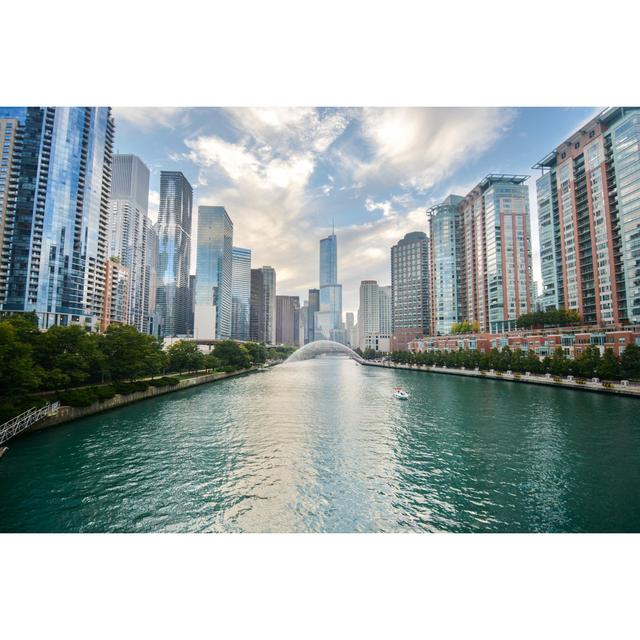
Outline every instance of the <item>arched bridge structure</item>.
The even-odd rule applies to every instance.
[[[363,358],[357,354],[354,350],[343,344],[329,340],[318,340],[307,344],[295,351],[286,361],[286,363],[300,361],[314,358],[320,355],[335,353],[342,353],[359,362],[363,362]]]

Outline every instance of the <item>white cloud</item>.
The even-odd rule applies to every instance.
[[[188,123],[189,108],[183,107],[113,107],[114,117],[119,121],[125,121],[146,132],[150,131],[156,128],[162,128],[173,129]]]

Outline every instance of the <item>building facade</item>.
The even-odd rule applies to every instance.
[[[250,327],[250,336],[252,341],[270,344],[276,344],[276,273],[272,266],[264,266],[261,268],[251,269]]]
[[[113,172],[110,201],[110,213],[108,237],[108,254],[110,259],[117,258],[120,264],[127,269],[129,274],[128,293],[129,299],[127,303],[128,315],[125,322],[134,326],[140,331],[146,330],[146,319],[149,313],[148,304],[149,293],[146,289],[145,275],[148,258],[146,244],[150,223],[148,216],[149,170],[138,156],[115,154],[113,160]]]
[[[391,248],[392,326],[392,337],[391,346],[393,350],[402,350],[406,348],[409,341],[428,334],[430,322],[429,255],[427,236],[424,232],[411,232]]]
[[[232,307],[233,224],[224,207],[218,206],[199,206],[198,212],[197,260],[194,317],[194,338],[199,339],[229,339],[231,335]]]
[[[460,207],[463,197],[451,194],[440,204],[430,208],[427,212],[430,253],[430,287],[432,294],[430,310],[430,326],[432,335],[446,335],[450,333],[452,325],[463,320],[463,267],[462,218]]]
[[[156,310],[162,337],[173,337],[187,334],[190,305],[189,277],[190,273],[191,231],[193,191],[191,185],[181,172],[173,171],[162,171],[160,181],[160,199],[158,219],[156,230],[158,238],[157,286],[156,297]]]
[[[542,297],[544,309],[557,308],[574,309],[580,314],[584,323],[602,326],[615,326],[640,322],[640,159],[640,108],[616,107],[604,110],[533,167],[543,171],[536,183],[538,204],[543,288]]]
[[[78,324],[88,330],[98,330],[103,310],[112,165],[114,124],[110,108],[70,107],[27,107],[23,108],[0,108],[0,127],[3,143],[1,212],[2,250],[0,261],[0,310],[8,312],[36,312],[41,329],[59,325]]]
[[[100,328],[102,332],[106,331],[109,325],[113,323],[120,324],[129,324],[129,309],[130,299],[129,290],[131,283],[130,270],[116,258],[111,258],[106,261],[105,278],[105,285],[103,303],[103,311],[101,319]]]
[[[320,309],[320,289],[309,289],[308,294],[307,328],[306,343],[315,341],[315,318]]]
[[[278,295],[276,298],[276,344],[299,345],[300,338],[299,334],[300,314],[300,302],[298,296],[290,296]]]
[[[320,241],[319,282],[319,311],[315,314],[314,325],[314,340],[322,339],[331,340],[332,332],[342,329],[342,286],[338,283],[337,260],[337,236],[333,233]]]
[[[232,302],[231,335],[232,339],[245,341],[250,339],[250,307],[251,285],[251,250],[238,247],[232,247]]]

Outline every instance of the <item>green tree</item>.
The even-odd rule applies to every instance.
[[[620,358],[621,370],[621,375],[626,379],[635,380],[640,379],[640,347],[633,343],[626,346]]]
[[[255,364],[263,364],[266,362],[268,355],[268,351],[266,347],[262,344],[254,342],[248,342],[243,345],[247,350],[249,354],[251,362]]]
[[[223,367],[228,367],[240,369],[249,367],[251,363],[251,359],[249,351],[243,346],[231,340],[226,340],[218,343],[215,348],[214,353]]]
[[[171,370],[180,372],[187,371],[193,371],[204,368],[205,364],[205,356],[200,350],[195,342],[186,340],[179,340],[171,345],[167,350],[167,355],[168,365]]]
[[[134,326],[113,324],[108,327],[103,339],[99,344],[108,364],[109,371],[112,379],[117,381],[126,379],[131,380],[141,377],[158,373],[163,365],[163,358],[159,353],[159,343],[154,337],[137,331]]]
[[[38,371],[34,366],[32,355],[32,348],[30,344],[23,342],[19,339],[19,330],[10,322],[3,320],[0,324],[0,398],[10,403],[30,391],[36,390],[40,382]]]
[[[598,365],[597,372],[599,378],[606,380],[616,380],[620,379],[621,370],[620,361],[611,348],[607,348]]]

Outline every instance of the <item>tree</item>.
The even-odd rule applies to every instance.
[[[468,320],[464,320],[459,323],[453,323],[451,327],[451,334],[464,334],[478,332],[480,328],[478,322],[476,321],[469,322]]]
[[[38,371],[34,366],[32,358],[32,346],[19,340],[19,331],[12,323],[5,320],[0,323],[0,397],[5,398],[9,401],[15,400],[29,391],[33,391],[38,387],[39,381]]]
[[[108,328],[99,346],[106,357],[112,380],[132,380],[147,375],[153,375],[161,370],[163,359],[159,353],[159,343],[154,337],[140,332],[132,326],[111,324]]]
[[[640,347],[633,343],[626,346],[620,358],[621,374],[625,379],[632,379],[630,380],[640,379]]]
[[[605,380],[616,380],[620,379],[621,368],[620,365],[620,361],[611,348],[607,348],[601,360],[600,361],[597,369],[598,377]]]
[[[215,348],[214,353],[223,367],[242,368],[248,368],[251,363],[251,359],[249,351],[243,346],[231,340],[226,340],[218,343]]]
[[[243,345],[247,350],[249,354],[251,362],[254,364],[263,364],[266,362],[268,355],[268,351],[266,347],[262,344],[254,342],[248,342]]]
[[[600,356],[600,351],[596,346],[592,345],[587,347],[574,359],[573,366],[573,370],[578,374],[587,378],[599,376]]]
[[[168,365],[171,370],[180,372],[187,371],[193,371],[204,368],[205,362],[205,356],[200,350],[195,342],[184,340],[179,340],[170,346],[167,350],[167,355]]]

